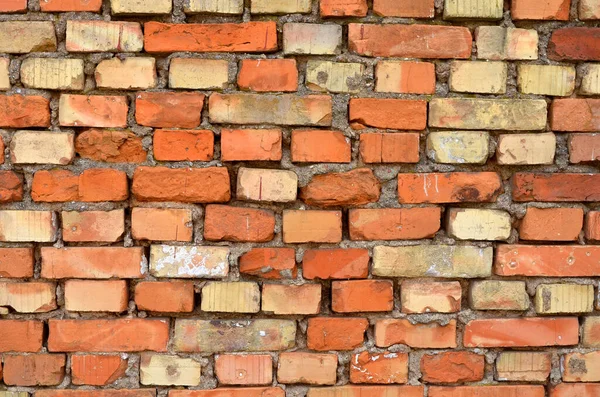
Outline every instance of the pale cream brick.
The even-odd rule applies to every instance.
[[[95,72],[95,77],[97,88],[132,90],[154,88],[157,83],[157,77],[154,58],[146,57],[130,57],[123,60],[115,57],[110,59],[101,61],[97,66]]]
[[[402,310],[403,313],[429,313],[433,312],[446,313],[460,312],[461,304],[462,291],[460,283],[456,281],[448,282],[428,282],[407,280],[402,282],[400,289]]]
[[[573,92],[575,88],[575,82],[576,72],[575,67],[571,66],[545,65],[518,65],[518,85],[520,92],[527,94],[531,94],[555,96],[570,96]]]
[[[563,370],[563,382],[596,382],[600,381],[600,351],[592,351],[587,353],[582,353],[576,352],[565,354],[561,367]]]
[[[262,299],[262,312],[271,312],[276,315],[315,315],[320,312],[321,300],[321,284],[288,285],[268,284],[263,284]]]
[[[472,246],[423,245],[394,247],[386,246],[375,246],[373,252],[373,265],[372,269],[373,275],[385,277],[428,277],[451,278],[478,278],[490,276],[493,258],[493,251],[492,247],[484,248]]]
[[[362,84],[362,76],[364,69],[364,65],[357,63],[341,63],[325,61],[307,61],[306,82],[308,88],[315,91],[327,91],[337,93],[355,93],[359,91]]]
[[[197,89],[212,89],[221,90],[227,87],[229,79],[228,74],[229,62],[226,60],[200,59],[190,58],[175,58],[171,60],[169,71],[169,86],[172,88]]]
[[[43,58],[29,58],[22,61],[20,74],[23,85],[28,88],[34,88],[56,90],[83,90],[85,84],[84,61],[80,59],[65,59]]]
[[[150,251],[150,274],[156,277],[191,278],[221,278],[226,277],[229,273],[229,248],[225,247],[191,246],[152,245]]]
[[[37,313],[48,312],[56,309],[56,286],[52,283],[42,282],[10,283],[0,282],[0,306],[6,306],[10,307],[15,311],[19,313]]]
[[[296,200],[298,185],[298,176],[292,171],[284,170],[262,169],[254,169],[241,167],[238,172],[237,185],[237,198],[243,200],[259,201],[282,202],[292,202]]]
[[[530,305],[529,296],[526,291],[526,283],[522,281],[506,281],[487,280],[474,282],[471,287],[470,296],[471,307],[476,310],[508,310],[523,311],[528,309]]]
[[[504,0],[445,0],[444,9],[444,19],[452,20],[453,19],[487,19],[492,20],[497,19],[501,19],[503,15]]]
[[[497,151],[497,160],[498,164],[507,165],[524,165],[553,164],[556,148],[556,136],[551,133],[527,134],[503,134],[499,136]]]
[[[589,20],[600,19],[600,0],[579,0],[579,19],[584,20]]]
[[[57,42],[53,23],[49,21],[4,21],[0,23],[0,53],[14,53],[19,54],[33,52],[52,52],[57,50]]]
[[[184,0],[184,9],[185,13],[203,13],[226,14],[242,14],[244,11],[244,0]]]
[[[467,131],[439,131],[429,133],[427,137],[427,153],[430,158],[437,163],[450,164],[485,164],[488,158],[489,152],[489,133],[476,131],[471,132]]]
[[[509,238],[511,233],[511,221],[510,216],[507,212],[499,210],[451,208],[447,212],[447,232],[451,237],[462,240],[505,240]]]
[[[310,13],[312,9],[312,0],[306,0],[252,0],[251,3],[251,13],[256,14],[280,14],[303,13]]]
[[[536,288],[535,303],[536,313],[542,314],[584,313],[593,311],[594,297],[594,289],[593,285],[566,284],[541,284]]]
[[[505,28],[498,26],[481,26],[475,29],[475,34],[477,50],[477,58],[481,59],[496,60],[527,60],[538,59],[538,45],[539,39],[538,32],[533,29]]]
[[[506,351],[499,354],[496,363],[496,379],[500,381],[513,381],[536,382],[542,382],[546,381],[551,371],[552,359],[552,354],[545,352],[512,352]]]
[[[503,62],[460,61],[454,61],[451,65],[449,84],[450,90],[456,92],[484,93],[495,94],[501,94],[506,92],[507,72],[507,64]]]
[[[75,156],[74,137],[74,133],[64,132],[32,131],[17,131],[13,136],[10,144],[11,160],[14,164],[54,164],[65,165],[70,163]]]
[[[584,64],[584,70],[580,90],[581,95],[596,95],[600,94],[600,64]]]
[[[283,36],[284,54],[291,54],[331,55],[338,54],[342,43],[342,29],[341,25],[325,24],[295,23],[285,23],[283,29]]]
[[[9,58],[0,57],[0,90],[8,90],[11,88],[9,72],[10,60]]]
[[[82,21],[68,20],[66,30],[66,49],[70,52],[140,52],[143,48],[143,35],[140,24],[136,22],[116,22],[94,21]]]
[[[0,397],[29,397],[29,393],[27,392],[7,391],[0,391]]]
[[[30,211],[8,210],[4,210],[0,212],[0,241],[13,242],[54,242],[56,239],[56,234],[57,230],[55,214],[50,211]]]
[[[256,313],[260,311],[260,292],[258,284],[254,282],[238,282],[210,282],[202,288],[201,310],[208,312]]]
[[[127,14],[131,15],[134,14],[170,14],[172,10],[172,0],[111,0],[111,12],[116,15]]]
[[[201,376],[201,364],[193,359],[189,358],[184,358],[174,355],[162,355],[150,353],[142,353],[140,364],[140,384],[145,385],[172,386],[196,386],[200,384]]]

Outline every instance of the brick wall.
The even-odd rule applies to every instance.
[[[600,0],[0,0],[0,131],[2,152],[0,179],[0,397],[559,397],[600,397],[600,247],[600,61]]]

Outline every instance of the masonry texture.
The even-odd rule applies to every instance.
[[[600,43],[600,0],[0,0],[0,203],[0,397],[600,397]]]

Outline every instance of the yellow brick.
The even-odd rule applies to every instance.
[[[8,58],[0,57],[0,90],[9,90],[11,87],[9,73],[10,59]]]
[[[254,169],[241,167],[238,172],[237,185],[237,198],[243,200],[277,202],[292,202],[296,200],[298,188],[298,177],[293,171],[264,169]]]
[[[212,89],[221,90],[226,88],[229,80],[228,75],[229,62],[226,60],[200,59],[188,58],[176,58],[171,60],[169,71],[169,86],[172,88],[197,89]]]
[[[589,20],[600,19],[600,0],[579,0],[579,20]]]
[[[31,211],[5,210],[0,212],[0,241],[15,242],[54,242],[56,239],[56,234],[57,230],[55,214],[50,211]]]
[[[7,391],[0,391],[0,397],[29,397],[29,393],[27,392]]]
[[[283,29],[283,42],[285,54],[290,54],[331,55],[339,54],[342,43],[342,28],[340,25],[324,24],[298,23],[285,23]]]
[[[497,160],[498,164],[509,165],[522,165],[553,164],[556,148],[556,136],[552,133],[540,133],[538,134],[503,134],[499,136],[497,151]]]
[[[470,294],[471,307],[476,310],[509,310],[520,311],[527,310],[530,305],[529,296],[526,291],[526,284],[522,281],[506,281],[487,280],[474,282],[471,287]]]
[[[567,284],[542,284],[537,287],[535,299],[535,304],[536,312],[540,314],[580,313],[589,312],[593,311],[594,295],[594,287],[591,285]]]
[[[302,314],[306,315],[311,314],[318,314],[320,310],[321,294],[321,284],[289,285],[263,284],[262,299],[262,310],[265,312],[271,312],[276,315],[281,315]]]
[[[563,370],[563,382],[596,382],[600,381],[600,351],[593,351],[588,353],[577,353],[577,352],[566,354],[564,357],[564,361],[562,366]]]
[[[461,19],[465,18],[472,19],[501,19],[503,15],[504,0],[445,0],[444,9],[444,19]]]
[[[157,277],[193,278],[219,278],[226,277],[229,272],[229,248],[225,247],[181,246],[163,245],[152,245],[150,251],[150,274]]]
[[[97,88],[132,90],[154,88],[157,83],[157,78],[155,66],[155,59],[147,57],[131,57],[121,60],[117,57],[102,61],[96,66],[95,77]]]
[[[518,65],[518,85],[521,93],[542,95],[559,96],[569,96],[573,93],[575,86],[575,82],[576,72],[575,67],[568,66],[546,65]]]
[[[324,61],[307,61],[306,82],[308,88],[314,91],[327,91],[337,93],[355,93],[359,91],[362,84],[362,75],[364,68],[362,64],[354,63],[340,63]]]
[[[172,386],[196,386],[200,384],[201,374],[201,364],[190,358],[184,358],[173,355],[161,355],[150,353],[142,353],[140,365],[140,384],[145,385]]]
[[[429,157],[434,161],[438,163],[449,164],[485,164],[488,158],[489,152],[489,133],[485,132],[451,131],[439,131],[435,132],[430,132],[427,137],[427,152]]]
[[[48,312],[56,309],[56,295],[55,291],[56,287],[53,283],[39,282],[15,283],[3,283],[0,283],[0,306],[8,306],[17,312],[22,313],[37,313]]]
[[[186,0],[184,3],[184,11],[187,13],[203,13],[226,14],[242,14],[244,10],[244,0]]]
[[[600,340],[598,332],[600,329],[600,316],[594,316],[590,317],[586,317],[583,321],[582,344],[585,348],[586,347],[600,348]]]
[[[481,26],[475,29],[475,34],[477,49],[477,59],[500,60],[527,60],[538,59],[538,45],[539,39],[538,32],[533,29],[505,28],[497,26]]]
[[[256,313],[260,311],[260,291],[257,283],[251,282],[241,282],[212,282],[203,287],[202,291],[201,310],[210,312]]]
[[[172,0],[111,0],[111,10],[112,14],[170,14],[172,10]]]
[[[306,0],[252,0],[251,3],[251,13],[256,14],[278,14],[301,13],[310,13],[312,8],[312,0]]]
[[[449,84],[450,90],[456,92],[502,94],[506,92],[507,70],[507,65],[503,62],[489,62],[467,61],[454,61],[451,65]]]
[[[600,94],[600,65],[596,64],[585,64],[581,86],[580,93],[584,95],[596,95]]]
[[[403,281],[400,288],[401,296],[402,312],[407,313],[429,313],[433,312],[446,313],[460,312],[462,292],[460,282],[432,282],[410,281]]]
[[[10,53],[51,52],[56,51],[57,47],[56,37],[53,23],[48,21],[5,21],[0,23],[0,53]]]
[[[501,352],[496,361],[496,379],[500,381],[544,382],[546,381],[551,371],[552,357],[551,353],[541,352]]]
[[[505,240],[509,238],[511,233],[511,221],[510,216],[507,212],[499,210],[450,208],[447,212],[447,232],[451,237],[462,240]]]
[[[68,20],[66,30],[66,49],[70,52],[140,52],[143,48],[143,35],[140,24],[136,22],[116,22],[94,21],[80,21]]]
[[[23,85],[29,88],[34,88],[56,90],[82,90],[85,84],[84,65],[84,61],[80,59],[64,59],[42,58],[29,58],[22,61],[20,74]]]
[[[70,163],[73,159],[75,155],[74,138],[74,134],[69,132],[22,131],[17,131],[13,136],[10,144],[11,156],[11,161],[15,164],[50,164],[65,165]]]

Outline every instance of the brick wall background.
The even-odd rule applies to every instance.
[[[0,397],[302,397],[599,397],[600,391],[600,298],[597,291],[600,272],[600,172],[600,62],[600,0],[0,0],[0,131],[3,153],[0,173]]]

